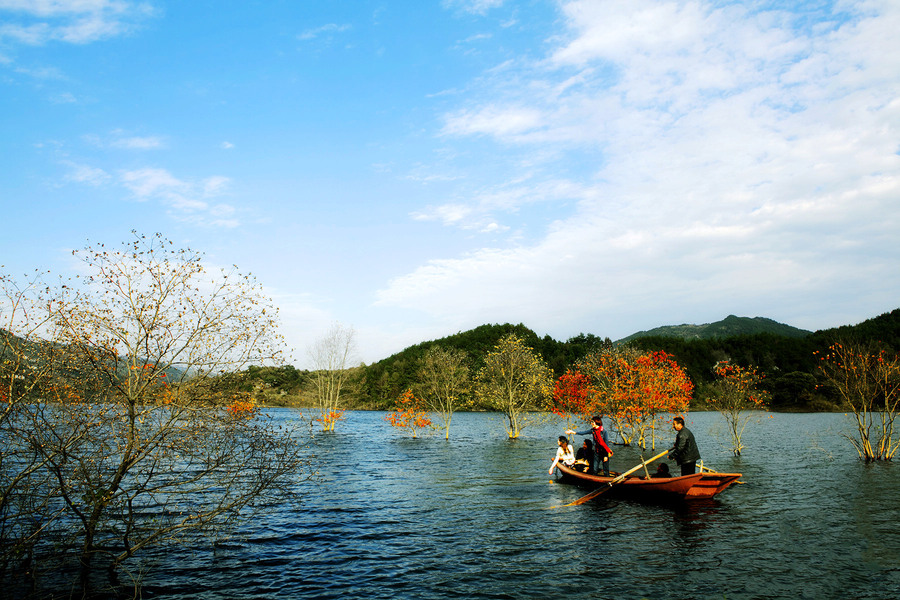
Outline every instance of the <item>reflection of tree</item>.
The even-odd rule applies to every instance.
[[[303,460],[292,431],[273,426],[268,419],[249,410],[236,415],[225,410],[237,400],[252,405],[249,398],[234,399],[217,388],[217,374],[242,368],[249,363],[278,359],[277,314],[252,280],[233,271],[210,274],[194,251],[176,249],[159,235],[149,238],[139,237],[119,251],[94,246],[74,253],[85,262],[87,274],[78,285],[65,284],[34,304],[53,325],[46,330],[52,343],[42,343],[33,359],[44,371],[30,373],[24,380],[35,386],[16,419],[4,422],[3,482],[13,481],[16,468],[6,457],[34,455],[34,475],[13,485],[20,511],[2,526],[4,550],[8,536],[21,538],[27,522],[39,524],[32,555],[6,556],[12,566],[72,556],[78,560],[81,588],[87,593],[95,570],[105,566],[111,574],[146,547],[182,543],[190,533],[214,534],[258,505],[290,498]]]

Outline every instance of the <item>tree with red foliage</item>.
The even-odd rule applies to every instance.
[[[405,428],[411,432],[413,438],[417,437],[418,430],[432,425],[432,421],[428,417],[424,408],[425,404],[424,400],[415,396],[412,390],[408,388],[398,399],[394,411],[385,416],[385,420],[395,427]]]
[[[708,388],[712,392],[706,401],[725,417],[731,437],[733,456],[740,456],[743,449],[742,434],[753,415],[753,411],[766,409],[768,396],[766,392],[756,389],[763,376],[755,368],[736,365],[727,360],[716,362],[712,369],[718,379]]]
[[[553,412],[562,416],[578,414],[587,420],[593,415],[606,415],[626,445],[636,440],[642,447],[646,447],[648,431],[651,439],[651,447],[655,447],[655,427],[662,413],[682,413],[687,411],[693,387],[687,376],[671,355],[662,351],[642,353],[630,347],[604,349],[587,356],[558,380],[554,392]]]

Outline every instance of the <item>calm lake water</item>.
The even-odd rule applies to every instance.
[[[691,413],[688,420],[706,464],[718,470],[743,472],[745,484],[733,486],[714,500],[672,507],[603,499],[575,507],[553,508],[582,496],[585,490],[555,482],[546,474],[564,425],[557,420],[525,428],[522,438],[508,441],[499,416],[473,412],[455,414],[449,442],[439,434],[412,440],[383,422],[384,412],[352,412],[334,434],[316,434],[314,443],[320,459],[320,480],[306,484],[302,503],[273,510],[213,552],[183,550],[154,558],[144,575],[144,598],[562,598],[736,599],[777,598],[900,598],[900,464],[863,465],[842,433],[849,431],[847,416],[828,414],[765,414],[746,431],[744,457],[732,458],[722,420],[717,413]],[[617,446],[612,469],[622,471],[639,463],[637,451]],[[660,450],[669,446],[675,433],[666,429]],[[279,418],[297,418],[297,411],[277,410]]]

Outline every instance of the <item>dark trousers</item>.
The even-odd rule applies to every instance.
[[[681,469],[681,476],[694,474],[696,471],[696,464],[695,460],[690,462],[684,463],[680,465]]]
[[[609,456],[604,452],[595,453],[596,464],[595,473],[599,475],[602,472],[604,476],[609,476],[609,461],[603,459]]]

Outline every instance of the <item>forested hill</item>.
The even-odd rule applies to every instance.
[[[707,328],[702,338],[666,335],[630,335],[630,344],[644,350],[664,350],[674,356],[698,389],[713,379],[711,368],[718,361],[726,358],[744,366],[755,366],[766,374],[765,384],[773,396],[773,407],[812,410],[836,408],[831,400],[815,390],[816,351],[824,351],[837,340],[849,340],[878,342],[895,351],[900,351],[900,308],[862,323],[809,333],[768,319],[729,317],[713,325],[684,327]],[[558,376],[593,349],[613,344],[609,339],[590,334],[580,334],[564,342],[557,341],[548,336],[541,337],[524,325],[483,325],[483,326],[440,339],[418,344],[374,364],[363,367],[359,398],[361,407],[386,408],[415,381],[418,362],[428,348],[434,345],[457,348],[470,354],[472,374],[481,367],[485,355],[501,337],[514,332],[541,354]],[[727,333],[733,328],[757,327],[761,329],[751,333]]]
[[[764,333],[788,337],[803,337],[813,332],[793,327],[764,317],[738,317],[734,315],[730,315],[724,319],[718,322],[699,325],[689,324],[662,326],[646,331],[640,331],[618,341],[616,343],[625,343],[641,337],[676,337],[688,340],[724,338],[742,335],[752,335]]]
[[[608,338],[602,339],[590,334],[580,334],[563,343],[548,336],[540,337],[532,330],[522,324],[513,325],[508,323],[484,325],[440,339],[420,343],[371,365],[363,367],[364,376],[361,385],[361,399],[364,404],[387,408],[404,391],[411,386],[416,377],[419,361],[429,348],[436,345],[465,351],[469,355],[470,369],[473,374],[483,366],[485,356],[503,336],[514,333],[540,354],[557,375],[564,373],[566,369],[593,349],[613,344]]]

